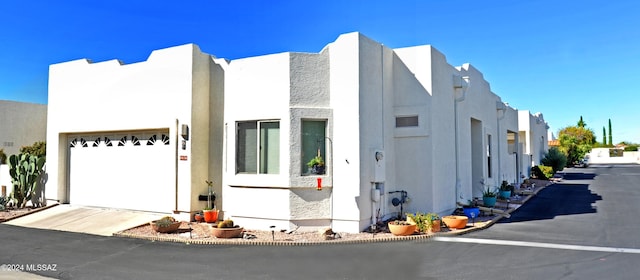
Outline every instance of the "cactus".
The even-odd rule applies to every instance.
[[[156,223],[158,226],[159,227],[167,227],[172,225],[172,224],[177,221],[172,217],[168,216],[166,216],[156,221]]]
[[[218,224],[218,228],[232,228],[234,227],[234,223],[233,220],[228,219],[223,221]]]
[[[12,179],[12,183],[14,187],[12,194],[12,198],[20,208],[26,207],[26,203],[31,200],[36,192],[37,186],[40,180],[40,176],[44,173],[45,156],[40,157],[26,153],[22,153],[17,155],[11,155],[9,158],[9,172]]]

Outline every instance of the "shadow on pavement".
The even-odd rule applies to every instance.
[[[525,204],[512,213],[511,217],[502,219],[497,223],[508,223],[528,221],[552,219],[557,216],[593,213],[597,213],[597,209],[592,205],[603,197],[590,191],[588,184],[576,184],[572,183],[564,184],[552,184],[543,190]],[[579,174],[570,174],[569,178],[565,177],[565,180],[578,180],[596,177],[591,174]]]
[[[573,173],[564,173],[563,178],[563,180],[567,181],[576,180],[593,180],[596,176],[596,174],[592,173],[577,173],[571,172]]]

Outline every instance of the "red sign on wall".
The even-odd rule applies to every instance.
[[[188,156],[186,155],[180,155],[179,158],[181,161],[186,161],[188,158]]]

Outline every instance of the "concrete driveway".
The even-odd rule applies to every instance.
[[[61,204],[35,213],[5,222],[5,224],[25,227],[83,233],[104,236],[112,236],[113,233],[137,226],[160,218],[169,214],[147,212],[127,210],[89,207]]]

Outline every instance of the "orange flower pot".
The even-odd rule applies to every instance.
[[[453,229],[464,229],[466,226],[468,222],[468,217],[464,216],[456,216],[450,215],[452,216],[446,216],[442,217],[442,221],[446,224],[448,228]]]
[[[398,236],[404,236],[411,235],[415,232],[417,228],[416,224],[399,225],[393,224],[392,222],[388,223],[388,227],[391,233]]]
[[[435,232],[440,232],[441,230],[441,221],[439,220],[434,220],[433,222],[432,220],[432,225],[428,232],[430,232],[434,233]]]
[[[242,235],[243,229],[242,227],[224,228],[218,228],[214,226],[211,227],[211,232],[214,237],[219,238],[232,238],[241,237]]]
[[[203,210],[204,221],[208,223],[213,223],[217,221],[218,219],[218,215],[219,211],[217,210]]]

